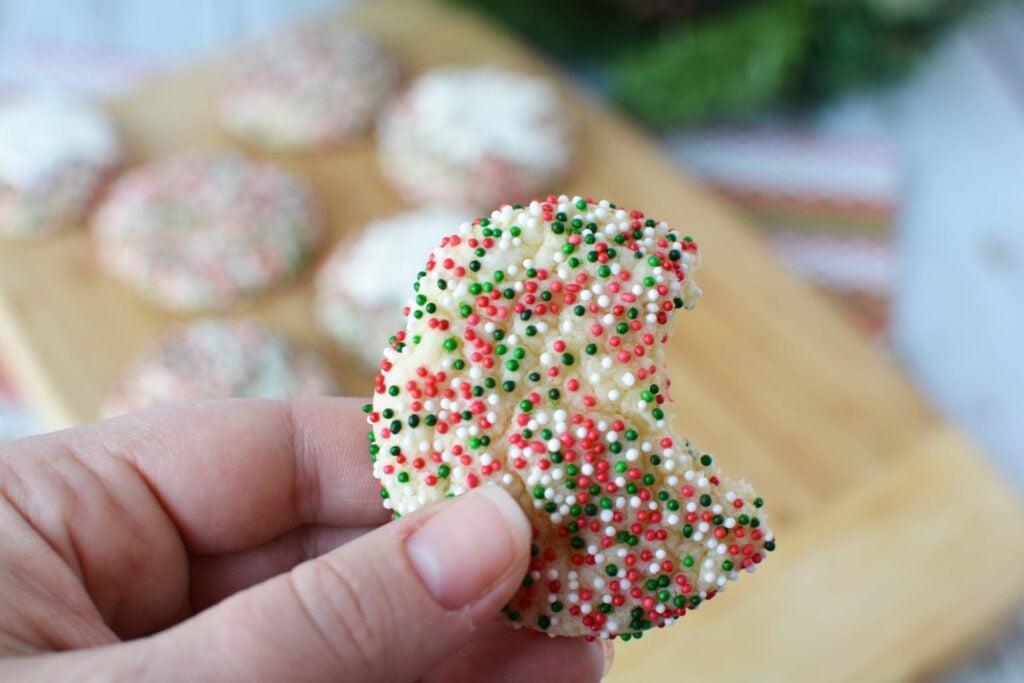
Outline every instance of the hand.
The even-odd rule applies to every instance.
[[[531,528],[510,495],[490,486],[388,523],[370,468],[358,400],[316,399],[293,402],[242,400],[171,405],[100,423],[17,442],[0,449],[0,664],[0,678],[54,680],[87,678],[221,680],[462,681],[592,681],[600,678],[605,660],[600,644],[513,630],[494,619],[526,573]]]

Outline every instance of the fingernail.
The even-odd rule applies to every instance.
[[[612,667],[614,660],[614,644],[609,640],[601,640],[600,642],[602,649],[604,658],[602,678],[608,674]]]
[[[514,499],[500,487],[489,485],[454,499],[448,507],[434,516],[406,540],[406,552],[418,576],[438,603],[447,609],[457,609],[476,601],[504,576],[520,554],[525,555],[530,535],[530,528],[525,516]]]

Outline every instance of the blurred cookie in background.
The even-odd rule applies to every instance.
[[[523,75],[490,66],[467,68],[439,68],[420,77],[383,112],[378,130],[380,163],[384,174],[403,198],[411,204],[440,204],[489,208],[507,203],[524,202],[550,190],[568,172],[574,144],[573,123],[555,86],[545,79]]]
[[[107,176],[121,159],[121,146],[113,125],[102,111],[88,103],[65,95],[41,92],[22,92],[0,97],[0,237],[27,239],[55,234],[81,223]]]
[[[398,214],[371,222],[353,236],[338,244],[318,272],[316,283],[316,310],[319,324],[341,347],[370,368],[375,368],[381,360],[381,352],[390,337],[405,326],[402,308],[416,296],[411,284],[425,267],[427,255],[448,235],[457,233],[461,224],[472,219],[471,212],[447,207],[431,207]]]
[[[234,398],[240,397],[277,399],[339,394],[339,386],[327,363],[316,352],[296,346],[264,325],[249,321],[203,319],[168,331],[143,348],[102,404],[101,413],[106,418],[164,403],[187,400]]]
[[[379,111],[398,89],[400,69],[394,59],[366,32],[333,24],[321,25],[302,25],[242,48],[230,62],[221,86],[218,105],[220,121],[226,130],[239,137],[271,149],[296,151],[315,150],[340,146],[367,133]]]
[[[93,238],[100,265],[107,273],[139,290],[146,297],[167,308],[188,311],[223,308],[247,296],[266,289],[297,274],[320,242],[324,231],[310,186],[298,176],[269,164],[252,161],[234,152],[189,152],[131,170],[113,183],[93,219]]]

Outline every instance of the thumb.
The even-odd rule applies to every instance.
[[[157,660],[181,679],[321,679],[363,681],[410,681],[429,671],[466,643],[477,627],[492,620],[516,590],[527,570],[531,527],[515,500],[499,487],[487,486],[438,505],[432,506],[380,528],[328,554],[302,564],[285,574],[242,592],[156,638]]]

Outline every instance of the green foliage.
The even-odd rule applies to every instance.
[[[904,75],[927,51],[944,28],[961,17],[970,6],[964,0],[817,0],[815,10],[817,30],[812,34],[805,63],[799,77],[784,94],[790,102],[815,103],[837,96],[848,89],[892,82]],[[975,0],[975,8],[983,4],[985,0]]]
[[[764,2],[749,4],[729,13],[698,23],[683,23],[673,27],[657,39],[623,57],[620,62],[610,67],[613,97],[626,109],[655,124],[698,121],[709,116],[743,117],[773,104],[779,94],[796,76],[806,49],[810,27],[807,17],[809,10],[802,0],[787,0],[783,2]]]
[[[455,4],[474,7],[494,17],[545,51],[563,59],[603,62],[622,48],[642,38],[643,28],[640,22],[627,15],[621,7],[602,0],[450,0]]]
[[[488,12],[552,54],[576,64],[597,65],[607,80],[611,95],[625,109],[652,124],[693,123],[714,118],[740,119],[770,108],[815,104],[854,88],[890,82],[906,73],[951,23],[990,0],[718,0],[691,4],[690,15],[665,21],[651,21],[650,12],[628,11],[637,0],[450,0]]]

